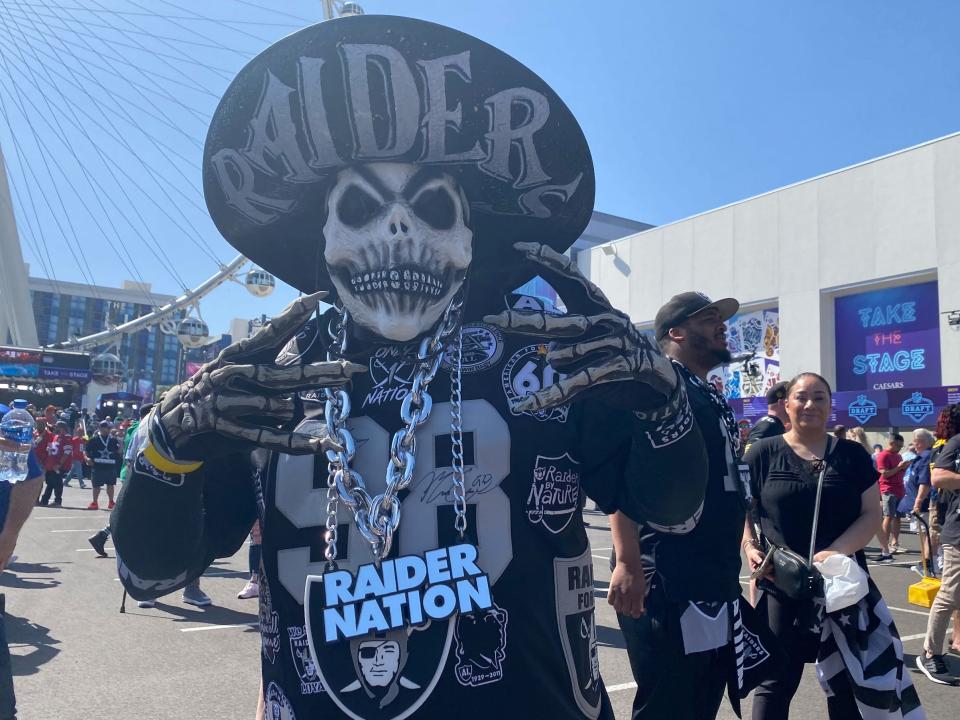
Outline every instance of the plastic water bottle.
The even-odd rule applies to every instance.
[[[28,472],[28,456],[33,437],[35,422],[33,417],[26,409],[28,401],[19,399],[13,401],[13,408],[5,414],[0,422],[0,434],[6,440],[20,444],[20,450],[11,451],[4,449],[0,450],[0,482],[16,483],[25,480]]]

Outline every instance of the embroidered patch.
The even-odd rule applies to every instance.
[[[503,337],[499,328],[483,323],[468,323],[463,326],[462,333],[461,372],[466,373],[474,373],[489,369],[500,360],[503,350]],[[450,361],[450,351],[449,345],[442,361],[442,367],[449,372],[451,368]]]
[[[502,386],[507,399],[510,413],[515,416],[524,415],[533,417],[540,421],[551,421],[566,422],[569,413],[570,405],[566,404],[553,408],[532,412],[527,411],[519,412],[513,410],[511,403],[543,388],[554,384],[566,376],[557,372],[545,361],[546,345],[534,344],[522,348],[512,355],[503,368],[501,375]]]
[[[495,605],[483,611],[459,615],[455,629],[456,657],[455,674],[458,682],[464,686],[476,687],[499,681],[504,676],[503,663],[506,658],[508,615],[507,611]]]
[[[558,534],[566,528],[579,506],[580,496],[580,477],[579,464],[571,458],[569,454],[565,453],[561,456],[551,457],[538,455],[533,470],[533,476],[527,500],[526,508],[528,519],[534,524],[540,524],[553,534]]]

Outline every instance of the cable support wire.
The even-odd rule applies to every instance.
[[[146,283],[136,266],[115,225],[103,202],[102,193],[92,192],[95,199],[118,241],[122,250],[118,249],[98,219],[85,202],[83,206],[100,232],[101,236],[107,241],[130,276],[138,280],[148,306],[153,306],[153,300],[143,289]],[[92,188],[92,179],[89,172],[71,144],[60,122],[59,113],[54,112],[46,93],[41,94],[50,113],[42,117],[52,117],[57,126],[58,136],[72,155],[88,184]],[[18,45],[16,50],[30,73],[34,87],[39,87],[39,81],[33,69],[33,64],[28,62]],[[69,105],[68,109],[73,115],[77,126],[88,140],[92,142]],[[61,167],[61,171],[76,196],[81,195]],[[40,67],[46,72],[46,66],[37,58]],[[6,20],[0,17],[0,21],[6,26]],[[123,255],[125,251],[127,260]]]
[[[139,189],[183,232],[193,241],[200,251],[212,259],[218,266],[222,264],[205,239],[192,226],[189,220],[163,186],[157,181],[156,174],[152,166],[143,159],[141,155],[124,140],[123,143],[127,149],[140,163],[155,182],[170,204],[187,224],[188,230],[184,229],[152,196],[145,191],[130,177],[130,181]],[[118,103],[117,108],[122,114],[126,115],[132,124],[136,123],[123,105]],[[174,185],[178,193],[201,210],[205,212],[193,199],[185,195]],[[107,93],[110,93],[97,78],[88,72],[89,77]],[[103,116],[113,129],[117,130],[109,116],[104,111]],[[90,98],[94,100],[87,91],[85,83],[78,82],[78,84]],[[154,137],[148,133],[143,133],[147,140],[154,144]],[[68,69],[76,81],[76,74],[68,64]],[[82,66],[80,60],[68,49],[77,61],[78,66]],[[94,101],[94,106],[100,109],[99,104]],[[56,84],[52,83],[57,90],[59,95],[59,88]],[[95,149],[99,150],[94,143]],[[122,168],[118,166],[122,173]]]
[[[159,253],[148,243],[144,243],[161,265],[169,271],[176,281],[182,288],[186,288],[186,284],[176,271],[170,259],[166,254],[158,240],[153,236],[149,225],[140,214],[136,205],[128,195],[124,186],[116,177],[110,168],[108,163],[117,164],[108,155],[104,154],[94,143],[93,147],[104,163],[121,192],[150,235]],[[136,228],[135,224],[131,221],[102,185],[94,179],[93,181],[99,190],[111,203],[117,210],[135,233],[143,240],[143,237]],[[50,122],[39,110],[32,100],[27,99],[31,106],[38,111],[38,115],[50,126]],[[118,166],[127,178],[130,177]],[[64,140],[65,145],[69,143]],[[0,42],[0,47],[4,46]]]
[[[25,208],[16,184],[10,183],[11,198],[15,209],[15,217],[24,220],[26,224],[18,225],[18,233],[26,229],[27,240],[46,277],[50,278],[56,293],[60,294],[59,284],[53,267],[47,261],[38,241],[38,235],[34,231],[31,215]],[[7,171],[7,177],[10,177],[9,167],[4,158],[4,164]]]
[[[238,54],[247,55],[241,51],[211,43],[188,40],[171,36],[160,35],[141,30],[135,31],[126,31],[135,34],[145,35],[154,39],[161,40],[199,47],[204,47],[212,49],[224,49]],[[92,28],[117,29],[113,26],[86,20],[82,21],[76,20],[88,28]],[[34,12],[34,16],[59,17],[55,14],[49,14]],[[52,8],[44,2],[41,6],[48,10],[56,10],[61,11],[65,8]],[[20,0],[6,0],[6,2],[21,5]]]
[[[47,206],[67,244],[68,249],[76,262],[78,269],[84,277],[95,297],[100,298],[95,288],[95,283],[81,244],[62,197],[59,187],[53,177],[46,153],[35,128],[23,108],[19,86],[14,84],[15,93],[12,98],[20,110],[35,142],[57,198],[59,205],[76,244],[76,248],[70,243],[59,217],[50,203],[42,186],[37,179],[32,167],[29,162],[25,163],[31,174]],[[6,108],[6,104],[0,96],[4,118],[10,131],[12,140],[19,153],[20,147]],[[0,58],[8,76],[12,73],[5,53],[0,48]]]
[[[201,149],[202,145],[193,135],[182,128],[180,123],[173,122],[160,110],[153,101],[145,96],[140,91],[141,84],[133,81],[128,77],[114,70],[108,69],[87,59],[78,59],[85,65],[90,65],[106,71],[116,76],[123,81],[124,85],[139,93],[160,115],[150,115],[160,120],[172,130],[180,134],[197,147]],[[191,108],[175,97],[171,96],[173,102],[194,115],[196,120],[206,123],[209,119],[201,111]],[[77,46],[77,43],[66,40],[51,29],[50,35],[40,34],[40,40],[54,38],[64,46],[64,50],[71,52],[67,46]],[[85,48],[105,62],[110,62],[105,56],[87,44]],[[149,114],[143,107],[135,103],[127,97],[123,97],[124,101],[142,112]],[[126,61],[121,58],[120,61],[133,68],[139,70],[137,66]],[[77,34],[81,39],[87,34]],[[10,20],[17,21],[14,17],[10,15]],[[155,85],[149,89],[155,89]]]
[[[259,44],[268,45],[272,43],[273,39],[254,34],[241,29],[236,29],[233,31],[256,40]],[[180,18],[183,19],[192,20],[203,19],[202,16],[194,11],[175,4],[169,0],[158,0],[164,4],[175,8],[180,11],[193,13],[194,18]],[[135,0],[127,0],[136,7],[144,8],[145,7]],[[201,34],[188,28],[184,28],[195,34]],[[179,23],[175,23],[180,27],[185,27]],[[98,4],[102,6],[97,0],[92,0]],[[249,52],[246,56],[249,57]]]
[[[223,18],[214,18],[199,16],[195,18],[183,16],[166,15],[161,13],[127,11],[107,9],[98,10],[84,7],[74,7],[58,6],[58,9],[88,12],[96,14],[104,14],[122,16],[147,16],[162,19],[192,19],[203,20],[219,24],[253,25],[258,26],[273,26],[286,28],[293,27],[301,27],[297,24],[263,21],[242,20]],[[29,7],[40,7],[40,5],[20,0],[19,4]]]
[[[64,97],[67,104],[58,108],[73,107],[117,143],[125,145],[130,150],[129,146],[118,128],[108,129],[81,106],[71,103]],[[158,139],[153,135],[146,135],[155,146],[163,150],[161,157],[168,160],[171,155],[178,158],[188,165],[194,165],[195,161],[182,154],[174,148]],[[198,187],[194,185],[194,179],[186,175],[176,164],[171,161],[171,165],[191,188],[199,191]],[[136,131],[142,131],[142,128],[130,114],[126,113],[125,119]],[[184,198],[198,209],[206,211],[194,198],[184,194]],[[53,74],[68,82],[65,76],[54,68],[63,64],[58,62],[52,69]],[[175,189],[179,191],[179,185],[170,182],[167,178],[160,176]],[[38,52],[46,57],[56,60],[58,59],[46,53]],[[95,102],[94,106],[103,111],[101,107],[102,103]],[[85,93],[91,100],[96,100],[90,93]],[[117,98],[111,95],[112,100],[117,103]],[[39,51],[33,46],[34,53]],[[118,103],[119,107],[123,109],[123,105]],[[49,73],[52,67],[47,66]]]

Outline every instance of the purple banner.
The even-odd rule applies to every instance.
[[[938,295],[935,281],[835,298],[837,388],[841,391],[878,391],[938,385],[941,380]]]
[[[937,418],[942,409],[950,404],[960,403],[960,386],[940,386],[906,390],[902,389],[874,391],[837,392],[833,396],[833,410],[827,426],[841,424],[849,428],[859,426],[875,430],[896,427],[902,428],[935,427]],[[728,401],[739,422],[746,426],[751,426],[767,412],[764,398],[745,399],[732,399]]]

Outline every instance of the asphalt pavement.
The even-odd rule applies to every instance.
[[[246,547],[231,558],[212,565],[201,582],[215,604],[207,609],[183,604],[178,593],[163,599],[153,609],[141,609],[128,598],[125,615],[119,613],[122,592],[110,543],[108,558],[97,558],[85,539],[107,522],[107,511],[86,511],[90,493],[75,487],[65,489],[64,508],[36,508],[24,529],[17,549],[18,561],[0,577],[0,592],[7,594],[8,631],[20,717],[24,720],[226,720],[254,718],[259,677],[259,640],[257,630],[257,601],[235,598],[247,576]],[[960,706],[960,687],[933,686],[914,667],[915,654],[921,651],[927,612],[906,602],[906,587],[917,578],[908,566],[919,561],[917,552],[897,556],[898,565],[871,567],[871,573],[887,600],[904,643],[908,666],[931,720],[955,720]],[[600,666],[618,719],[628,718],[635,687],[615,616],[605,600],[609,573],[610,534],[605,516],[587,510],[595,573]],[[826,717],[825,698],[816,680],[813,666],[808,667],[792,708],[791,717],[803,720]],[[900,542],[910,548],[917,548],[916,536],[905,534]],[[736,718],[725,700],[718,718]],[[950,668],[960,676],[960,657],[949,656]],[[744,717],[750,717],[750,699],[745,700]]]

